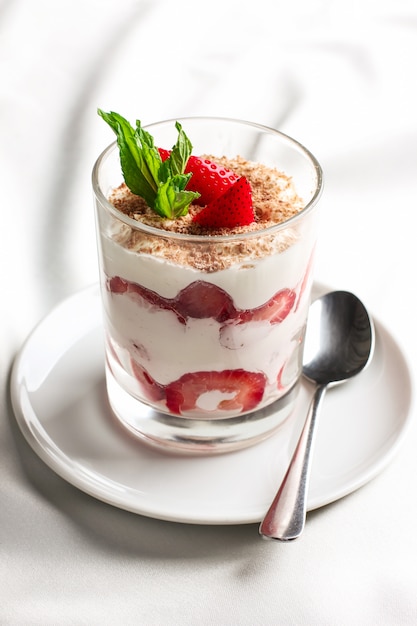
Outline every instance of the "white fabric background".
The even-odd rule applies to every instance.
[[[414,376],[417,341],[415,302],[417,163],[417,6],[413,0],[292,0],[220,1],[152,0],[0,0],[0,171],[2,192],[0,262],[0,370],[2,385],[0,427],[0,624],[9,626],[104,625],[111,624],[178,625],[392,626],[417,623],[417,478],[416,429],[414,422],[398,456],[378,478],[347,498],[310,514],[303,538],[288,545],[260,541],[256,526],[198,527],[151,520],[112,508],[74,489],[46,467],[23,440],[11,412],[7,380],[14,355],[33,326],[61,299],[98,279],[90,175],[95,158],[113,137],[96,112],[97,107],[114,110],[144,123],[187,115],[218,115],[252,120],[279,128],[308,146],[324,167],[326,186],[322,202],[322,227],[316,278],[330,285],[355,291],[392,332],[408,357]]]

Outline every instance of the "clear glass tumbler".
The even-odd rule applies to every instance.
[[[165,231],[139,222],[118,211],[108,200],[110,192],[123,182],[117,145],[113,142],[98,158],[93,171],[99,263],[106,351],[106,376],[109,401],[113,411],[122,424],[149,444],[169,451],[189,453],[216,453],[248,446],[270,435],[293,411],[301,375],[303,343],[312,285],[312,270],[318,223],[318,201],[322,188],[322,171],[315,157],[297,141],[275,130],[251,123],[221,118],[185,118],[179,120],[193,144],[193,153],[243,158],[276,168],[292,177],[298,194],[303,198],[304,208],[288,220],[262,230],[221,236],[200,236]],[[160,148],[175,144],[175,119],[146,126]]]

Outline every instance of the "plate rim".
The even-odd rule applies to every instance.
[[[262,519],[258,514],[234,517],[219,516],[215,514],[202,516],[197,513],[184,516],[145,506],[133,506],[113,492],[109,497],[108,489],[100,488],[96,481],[93,487],[90,480],[83,479],[79,474],[79,468],[75,472],[71,469],[74,464],[71,458],[58,447],[35,414],[35,420],[30,421],[24,412],[35,413],[30,405],[22,406],[22,385],[19,379],[20,370],[29,346],[41,328],[49,324],[52,316],[56,316],[73,302],[90,295],[99,300],[99,285],[95,283],[68,296],[51,309],[36,325],[26,338],[16,356],[12,365],[9,387],[13,412],[21,432],[32,449],[45,464],[60,477],[81,491],[103,502],[121,509],[150,518],[171,522],[207,525],[233,525],[257,523]],[[311,511],[325,506],[347,496],[375,478],[393,459],[405,438],[410,426],[415,394],[411,370],[407,356],[396,339],[383,323],[371,313],[376,332],[387,338],[393,343],[402,359],[409,378],[403,383],[408,389],[409,393],[406,411],[399,427],[395,429],[395,436],[387,451],[364,473],[362,479],[346,485],[345,489],[339,489],[337,497],[329,493],[327,497],[308,497],[307,510]],[[87,334],[98,330],[101,325],[99,317],[91,327],[80,333],[79,340]],[[315,296],[333,289],[331,288],[315,281],[314,286]],[[34,429],[35,422],[39,426],[38,430]],[[200,457],[188,457],[194,461]],[[226,456],[234,452],[220,455]]]

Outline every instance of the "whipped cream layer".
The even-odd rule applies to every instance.
[[[302,279],[311,256],[314,243],[313,237],[306,241],[306,235],[298,233],[294,227],[284,236],[288,246],[281,252],[257,258],[245,258],[237,263],[232,263],[224,269],[213,272],[199,270],[187,264],[178,264],[170,262],[159,256],[140,252],[126,248],[111,236],[102,238],[102,258],[103,270],[107,276],[118,276],[153,290],[165,297],[174,298],[178,292],[194,281],[202,280],[212,283],[225,290],[231,296],[237,308],[248,309],[257,307],[265,303],[281,288],[295,286]]]
[[[267,405],[284,395],[295,383],[301,373],[301,351],[311,286],[311,267],[314,242],[295,238],[293,243],[282,252],[230,266],[217,272],[203,272],[189,266],[179,266],[154,256],[134,252],[125,248],[112,238],[103,240],[102,258],[104,306],[108,336],[109,361],[113,374],[130,393],[143,401],[151,403],[162,411],[169,411],[164,389],[189,374],[216,371],[242,371],[264,375],[264,385],[257,409]],[[209,283],[221,289],[231,300],[237,317],[218,321],[211,317],[179,319],[178,314],[170,308],[165,308],[134,293],[113,293],[108,286],[113,277],[140,287],[166,299],[175,299],[182,290],[197,283]],[[199,397],[193,410],[179,411],[182,415],[219,417],[238,412],[220,408],[234,394],[229,391],[210,390]],[[258,311],[280,291],[291,293],[291,308],[282,321],[274,323],[267,319],[251,319],[252,311]],[[155,397],[146,386],[149,378],[162,392]]]

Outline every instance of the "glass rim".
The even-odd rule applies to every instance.
[[[306,147],[297,140],[277,129],[253,122],[233,118],[205,116],[188,116],[162,120],[148,124],[142,127],[148,129],[157,126],[178,122],[184,125],[189,121],[224,122],[248,126],[269,134],[276,135],[292,145],[308,159],[313,166],[316,176],[315,190],[311,199],[298,213],[284,221],[262,229],[240,233],[236,233],[224,235],[199,235],[170,231],[155,227],[133,219],[117,210],[104,194],[99,183],[99,170],[103,164],[118,147],[116,140],[109,144],[100,154],[94,164],[92,172],[92,185],[95,196],[102,206],[118,220],[133,228],[152,236],[192,242],[227,242],[244,240],[274,234],[279,230],[283,230],[294,225],[313,209],[317,203],[323,191],[323,171],[317,159]]]

